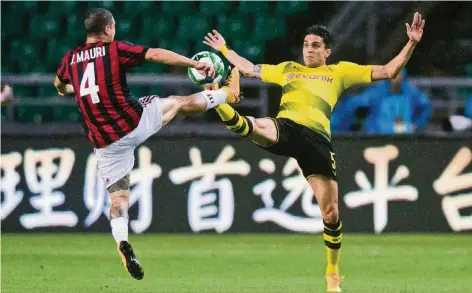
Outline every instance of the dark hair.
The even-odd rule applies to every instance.
[[[333,37],[330,31],[325,26],[321,25],[312,25],[305,30],[305,35],[309,35],[311,34],[316,35],[322,38],[326,48],[331,48],[333,41]]]
[[[111,12],[105,9],[99,8],[95,8],[87,11],[85,16],[84,23],[85,31],[87,35],[92,34],[98,34],[102,33],[105,27],[113,24],[113,16]]]

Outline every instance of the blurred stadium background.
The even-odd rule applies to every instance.
[[[464,105],[471,94],[472,59],[471,22],[471,4],[467,2],[316,2],[279,1],[253,2],[248,1],[164,2],[95,1],[39,2],[14,2],[2,1],[2,80],[12,85],[16,99],[9,107],[2,107],[2,120],[3,124],[18,123],[46,124],[39,129],[46,129],[52,123],[76,124],[80,118],[71,99],[58,97],[50,82],[62,56],[71,48],[84,40],[82,14],[90,7],[104,7],[113,12],[117,22],[117,38],[150,46],[167,48],[188,56],[209,48],[202,44],[204,33],[214,28],[218,28],[235,50],[255,63],[277,64],[286,60],[301,60],[301,43],[304,28],[313,23],[326,24],[332,31],[336,39],[330,63],[345,60],[366,64],[378,64],[387,62],[397,54],[406,41],[405,22],[410,22],[413,11],[421,11],[429,21],[424,37],[407,66],[411,82],[419,87],[430,100],[433,110],[425,131],[429,132],[442,130],[441,122],[452,114],[464,114]],[[134,70],[130,83],[133,95],[158,94],[162,96],[189,93],[195,90],[185,76],[185,70],[161,65],[149,64]],[[245,84],[248,100],[243,106],[250,114],[261,115],[273,114],[277,111],[280,93],[276,88],[247,80]],[[217,117],[208,114],[197,119],[187,118],[194,122],[211,121]],[[186,121],[181,116],[173,126]],[[205,128],[205,133],[211,133],[215,129]]]
[[[472,4],[468,2],[422,2],[186,1],[93,1],[1,1],[2,158],[1,164],[2,262],[2,292],[323,292],[324,248],[317,226],[322,220],[303,205],[284,210],[294,221],[260,220],[255,212],[270,208],[257,194],[256,187],[270,178],[278,185],[272,196],[278,207],[290,191],[283,182],[298,175],[286,171],[290,160],[270,155],[233,136],[211,111],[196,117],[178,117],[156,137],[137,150],[136,170],[144,170],[147,175],[135,179],[131,231],[137,233],[130,238],[146,269],[147,278],[137,284],[120,268],[107,218],[108,204],[105,189],[97,177],[91,147],[83,135],[78,111],[72,97],[59,97],[53,85],[55,71],[67,50],[84,41],[82,19],[87,8],[100,7],[110,10],[116,18],[117,39],[154,47],[162,47],[189,56],[208,48],[201,43],[204,34],[214,28],[218,29],[237,52],[255,63],[275,64],[288,60],[301,61],[301,43],[305,27],[314,23],[325,24],[336,37],[330,64],[342,60],[365,64],[382,64],[394,57],[406,42],[405,22],[410,23],[414,12],[419,11],[426,20],[425,33],[407,66],[407,79],[427,98],[424,128],[400,133],[367,131],[371,110],[385,99],[379,97],[369,104],[346,107],[341,102],[336,116],[350,120],[333,124],[333,143],[337,153],[340,188],[340,208],[346,230],[341,268],[346,277],[345,292],[471,292],[472,218],[472,136],[470,129],[453,133],[449,119],[452,115],[472,120]],[[215,187],[217,210],[216,221],[190,218],[192,207],[188,198],[196,195],[189,192],[198,179],[176,180],[172,172],[191,165],[190,154],[194,150],[204,162],[213,163],[219,155],[243,166],[242,171],[216,173],[216,181],[231,178],[232,192]],[[147,63],[127,76],[134,96],[186,94],[200,90],[188,80],[185,69]],[[281,89],[255,80],[243,79],[242,86],[247,98],[239,107],[244,114],[257,116],[276,115]],[[368,161],[364,150],[373,149],[386,156],[393,147],[399,153],[383,163]],[[361,95],[366,88],[360,87],[344,93],[347,101]],[[417,106],[402,104],[413,111],[404,123],[415,124]],[[269,174],[259,167],[269,159],[276,171]],[[389,192],[398,186],[412,192],[396,197]],[[370,192],[381,199],[357,200]],[[5,91],[6,84],[13,90],[12,98]],[[216,232],[230,235],[193,235]],[[241,170],[230,163],[223,168]],[[358,180],[362,172],[368,182]]]

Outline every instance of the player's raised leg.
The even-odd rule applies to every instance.
[[[320,207],[323,218],[324,228],[323,238],[325,243],[327,256],[326,279],[327,292],[341,292],[340,283],[342,278],[339,274],[339,266],[341,246],[342,236],[342,224],[339,217],[338,200],[338,185],[336,181],[322,175],[310,175],[307,179],[315,195],[317,201]]]
[[[128,240],[128,212],[130,192],[130,176],[129,174],[124,177],[113,184],[108,189],[112,203],[110,211],[110,222],[113,236],[118,246],[118,251],[121,257],[124,266],[131,276],[138,280],[142,279],[144,276],[144,271],[135,254]]]
[[[240,92],[240,77],[239,74],[228,78],[222,89],[209,90],[209,89],[198,93],[187,96],[170,96],[164,99],[162,103],[163,125],[165,125],[173,119],[177,114],[186,115],[201,113],[214,108],[222,104],[230,104],[239,103],[243,98]]]
[[[256,118],[248,116],[242,116],[233,108],[227,103],[216,106],[215,110],[218,114],[229,130],[243,137],[248,137],[257,144],[263,146],[267,146],[273,144],[277,139],[277,129],[273,119],[267,118]],[[226,82],[230,84],[236,80],[238,81],[238,90],[239,88],[239,80],[240,76],[239,71],[235,66],[231,71]]]
[[[227,104],[222,104],[217,107],[216,110],[223,122],[225,122],[227,128],[231,131],[243,137],[248,137],[255,143],[261,146],[268,146],[277,141],[277,128],[273,119],[269,118],[256,118],[248,116],[242,116],[233,108]]]

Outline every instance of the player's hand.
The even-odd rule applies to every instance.
[[[2,106],[10,103],[13,99],[13,90],[11,86],[7,84],[2,82],[1,85],[1,91],[0,95],[1,99],[1,104]]]
[[[66,84],[62,90],[58,89],[58,94],[61,96],[71,95],[75,93],[75,91],[74,87],[70,84]]]
[[[407,34],[410,40],[414,42],[419,42],[421,39],[423,34],[423,30],[425,25],[425,21],[420,13],[416,12],[414,15],[413,20],[411,27],[407,22],[406,24]]]
[[[195,69],[197,69],[200,74],[214,78],[215,76],[215,71],[216,73],[215,67],[210,64],[211,63],[201,62],[197,62],[196,66],[195,64]]]
[[[209,46],[218,51],[219,51],[222,46],[226,44],[224,37],[218,32],[215,30],[213,30],[212,33],[208,33],[207,36],[205,36],[203,43]]]

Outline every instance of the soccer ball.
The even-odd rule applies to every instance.
[[[196,60],[194,61],[204,62],[212,64],[215,68],[216,72],[214,78],[208,77],[201,74],[196,69],[192,68],[188,68],[188,75],[192,82],[199,86],[205,87],[206,86],[210,86],[214,84],[218,84],[222,79],[224,75],[225,70],[223,61],[217,54],[207,51],[203,51],[194,55],[191,59]]]

